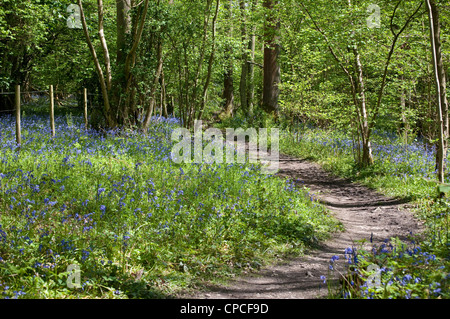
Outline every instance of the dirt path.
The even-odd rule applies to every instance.
[[[374,242],[380,242],[391,237],[397,236],[401,238],[406,236],[411,232],[416,235],[421,229],[420,224],[407,209],[407,203],[397,200],[387,198],[366,187],[335,177],[321,169],[319,165],[284,155],[280,155],[279,176],[294,180],[299,187],[305,186],[310,189],[314,196],[324,203],[338,220],[342,222],[345,228],[345,232],[336,233],[331,239],[323,243],[320,248],[309,252],[305,255],[281,264],[265,268],[258,273],[240,277],[230,281],[228,285],[222,286],[205,287],[204,291],[188,296],[188,298],[229,299],[237,298],[242,299],[308,299],[324,297],[327,293],[326,286],[320,278],[323,275],[329,277],[329,262],[332,256],[339,254],[338,269],[343,267],[343,253],[346,248],[357,246],[356,241],[363,239],[369,240],[372,235]]]

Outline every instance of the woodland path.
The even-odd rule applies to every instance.
[[[412,212],[408,211],[408,204],[404,201],[396,199],[388,198],[366,187],[335,176],[323,170],[318,164],[288,156],[280,154],[279,170],[278,175],[283,178],[288,178],[294,181],[298,187],[307,187],[314,196],[325,205],[330,211],[345,227],[345,232],[337,232],[328,240],[324,242],[316,249],[308,251],[305,255],[269,266],[256,273],[250,274],[230,280],[228,284],[223,286],[209,286],[191,295],[182,298],[205,299],[307,299],[327,297],[327,287],[319,277],[323,276],[330,277],[329,266],[331,257],[337,254],[340,258],[335,265],[342,273],[344,268],[344,252],[347,247],[356,247],[359,240],[366,239],[368,244],[372,235],[374,244],[393,237],[406,238],[410,233],[419,234],[422,228],[421,223],[414,218]]]

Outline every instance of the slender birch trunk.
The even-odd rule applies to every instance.
[[[438,120],[438,128],[439,138],[436,159],[438,180],[443,184],[445,180],[445,161],[447,157],[449,131],[448,108],[448,104],[446,92],[446,78],[443,63],[441,48],[439,14],[435,0],[426,0],[430,26],[430,37],[435,78]]]

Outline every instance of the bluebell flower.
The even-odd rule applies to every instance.
[[[337,260],[339,260],[339,256],[335,255],[331,258],[330,262],[331,261],[333,263]]]
[[[82,250],[82,261],[84,262],[89,256],[90,252],[87,250]]]
[[[345,249],[345,254],[352,254],[353,253],[353,249],[349,247]]]

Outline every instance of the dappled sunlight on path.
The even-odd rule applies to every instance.
[[[325,171],[317,164],[281,154],[280,159],[278,176],[294,181],[297,187],[307,189],[312,197],[327,206],[331,213],[344,225],[345,232],[337,232],[327,241],[323,243],[316,249],[309,251],[305,255],[289,260],[280,261],[277,265],[269,266],[258,273],[234,279],[227,286],[209,286],[189,298],[240,299],[306,299],[327,297],[327,287],[324,283],[323,276],[328,277],[328,284],[336,283],[339,273],[345,272],[344,250],[349,247],[359,247],[363,241],[365,246],[370,247],[374,243],[379,243],[392,237],[406,238],[411,234],[417,234],[421,232],[422,226],[407,209],[408,205],[407,200],[386,197],[364,186],[336,177]],[[333,272],[329,270],[330,260],[335,254],[342,257],[335,263]]]

